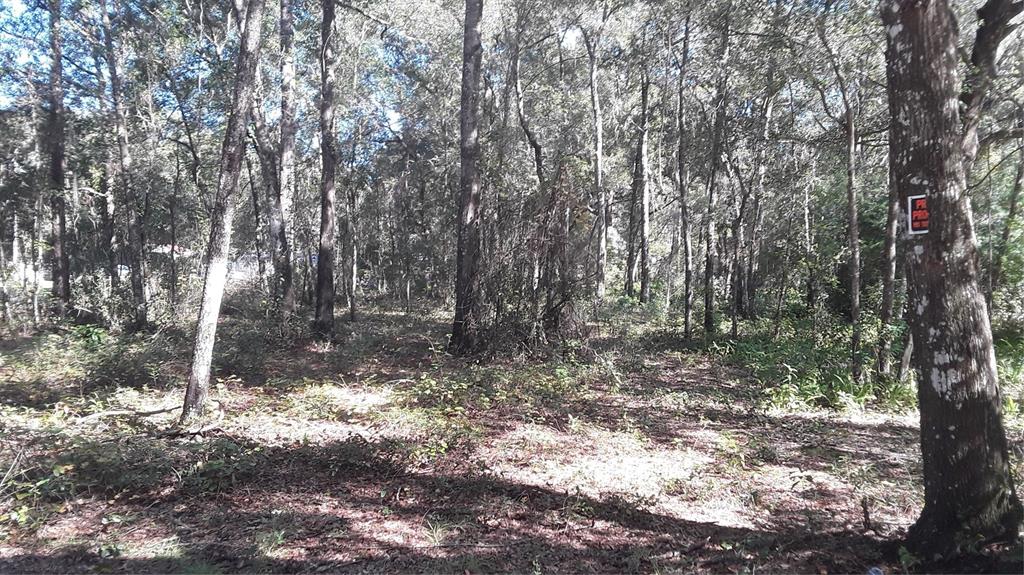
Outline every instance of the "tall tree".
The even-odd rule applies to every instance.
[[[590,31],[585,27],[580,26],[588,58],[588,76],[594,136],[594,187],[597,204],[597,262],[596,295],[599,301],[606,295],[606,275],[609,231],[611,224],[611,210],[606,189],[603,182],[604,156],[603,118],[599,92],[600,50],[605,28],[616,7],[603,3],[602,8],[602,19],[595,31]]]
[[[480,88],[482,52],[480,27],[484,0],[466,0],[465,9],[460,115],[460,200],[458,226],[455,311],[450,348],[457,352],[469,352],[479,345],[480,322],[479,285],[481,246],[481,187],[478,163],[480,152],[478,125],[480,110]]]
[[[66,157],[66,137],[65,133],[66,119],[63,84],[62,23],[62,0],[49,0],[49,22],[51,57],[51,64],[49,80],[49,106],[48,137],[50,166],[49,173],[50,202],[53,213],[53,235],[52,246],[53,268],[53,290],[57,315],[62,316],[70,311],[71,301],[70,262],[67,243],[67,227],[64,188]]]
[[[634,185],[638,188],[640,204],[640,220],[638,228],[640,236],[639,254],[640,258],[640,289],[639,302],[644,303],[649,302],[651,297],[650,277],[651,273],[650,252],[650,217],[651,210],[648,138],[650,80],[648,72],[644,64],[641,82],[641,101],[640,118],[638,126],[637,169],[637,177]]]
[[[295,146],[297,126],[294,100],[295,76],[294,53],[294,17],[293,0],[281,0],[279,25],[281,56],[280,152],[278,185],[273,199],[270,226],[275,256],[282,310],[288,316],[294,311],[295,300],[292,258],[291,219],[291,208],[294,196],[295,184],[294,168],[295,160]]]
[[[715,217],[717,182],[722,161],[728,92],[729,69],[727,64],[729,55],[731,3],[725,7],[725,12],[721,27],[719,45],[717,53],[719,68],[717,75],[714,104],[714,120],[710,153],[710,166],[707,182],[707,209],[704,234],[706,243],[704,281],[704,327],[705,337],[713,337],[717,330],[715,314],[716,234]]]
[[[218,318],[226,281],[233,220],[245,147],[245,135],[252,105],[252,97],[261,43],[261,26],[265,0],[248,0],[236,61],[233,91],[221,153],[219,180],[212,208],[210,233],[205,258],[205,273],[202,298],[196,330],[189,377],[181,419],[183,425],[193,423],[204,415],[209,387],[209,379]]]
[[[335,84],[335,63],[334,40],[335,0],[322,0],[322,13],[320,58],[321,74],[320,127],[321,162],[320,216],[320,230],[317,268],[315,316],[314,327],[318,334],[326,337],[332,335],[334,330],[334,310],[335,288],[334,282],[336,174],[338,157],[334,125],[335,104],[334,100]]]
[[[926,2],[887,0],[880,9],[887,32],[887,68],[890,118],[891,168],[904,219],[913,215],[925,228],[903,230],[910,309],[908,320],[914,343],[913,365],[917,371],[925,493],[925,508],[907,535],[910,550],[929,559],[948,556],[985,541],[1016,537],[1024,514],[1010,472],[992,337],[984,296],[978,282],[979,260],[966,184],[965,160],[974,144],[964,127],[970,128],[972,118],[968,115],[962,123],[959,105],[958,30],[956,19],[946,0]],[[992,0],[987,4],[1012,9],[1009,0]]]
[[[685,133],[685,85],[689,55],[691,28],[689,11],[685,19],[682,49],[678,57],[679,67],[677,82],[677,101],[676,128],[677,134],[676,181],[678,188],[679,214],[683,257],[684,284],[683,293],[684,317],[684,338],[689,341],[692,331],[693,281],[693,254],[690,222],[689,217],[689,164],[687,160],[688,139]]]
[[[851,377],[856,381],[861,380],[860,347],[862,329],[860,311],[861,272],[859,206],[857,182],[857,149],[858,141],[857,118],[859,98],[858,82],[850,79],[840,66],[839,57],[833,50],[825,26],[824,18],[817,22],[817,32],[838,85],[842,108],[842,114],[833,113],[824,90],[817,84],[823,107],[828,115],[841,127],[845,140],[845,154],[847,205],[847,237],[850,301],[850,319],[852,326],[850,353]]]
[[[127,249],[130,263],[130,278],[133,307],[133,321],[135,327],[140,328],[148,324],[148,316],[145,292],[145,276],[143,236],[142,231],[143,222],[139,220],[135,190],[133,183],[133,169],[124,98],[118,54],[114,42],[109,11],[105,0],[101,0],[100,5],[102,14],[103,42],[111,90],[111,98],[118,152],[118,163],[116,167],[116,174],[126,206],[128,231]],[[115,2],[114,7],[116,13],[117,7]]]

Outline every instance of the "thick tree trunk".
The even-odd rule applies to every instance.
[[[320,230],[317,269],[315,316],[314,329],[322,337],[332,337],[334,330],[334,310],[335,288],[334,284],[336,172],[337,164],[336,139],[334,132],[334,113],[335,69],[334,36],[335,0],[322,0],[321,46],[321,87],[320,120],[321,155],[322,170],[320,204]]]
[[[226,281],[233,219],[245,146],[245,135],[252,104],[252,93],[259,56],[261,29],[264,0],[249,0],[237,58],[232,98],[221,155],[219,179],[211,217],[211,230],[205,258],[206,270],[204,279],[203,294],[197,325],[188,384],[181,419],[183,425],[192,423],[204,415],[209,387],[209,379],[218,318]]]
[[[54,305],[58,316],[62,317],[70,311],[71,301],[70,262],[67,248],[66,211],[64,196],[65,162],[65,126],[66,122],[64,101],[61,20],[62,0],[49,0],[51,63],[49,82],[49,132],[48,136],[50,165],[49,172],[50,201],[53,214],[53,237],[52,244]]]
[[[480,86],[482,53],[480,25],[484,0],[466,0],[465,13],[460,118],[460,202],[458,228],[455,310],[450,347],[456,353],[470,352],[478,347],[481,327],[479,296],[479,281],[481,245],[481,186],[478,164],[480,151],[478,126],[480,111]]]
[[[282,56],[281,67],[281,102],[279,176],[271,207],[271,232],[275,253],[275,268],[278,278],[282,312],[285,318],[294,313],[295,305],[294,272],[292,258],[291,213],[295,187],[294,167],[295,157],[294,152],[297,126],[293,96],[295,82],[293,16],[293,0],[281,0],[279,25]]]
[[[959,107],[958,30],[954,14],[945,0],[924,3],[887,0],[880,10],[887,29],[887,74],[889,83],[891,170],[899,194],[903,220],[910,210],[925,223],[927,232],[912,234],[905,228],[903,237],[909,293],[909,323],[915,346],[913,362],[917,375],[926,506],[908,534],[908,548],[926,560],[961,553],[984,541],[1016,537],[1023,513],[1010,472],[991,331],[984,296],[978,284],[979,262],[965,175],[965,144]]]

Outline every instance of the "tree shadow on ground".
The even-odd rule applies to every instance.
[[[184,480],[168,487],[166,480],[179,463],[151,462],[146,467],[101,470],[79,459],[67,477],[73,486],[105,486],[118,493],[135,524],[151,523],[176,540],[176,557],[129,559],[102,556],[98,549],[69,545],[0,559],[0,570],[7,572],[99,571],[165,572],[202,564],[227,572],[377,571],[457,572],[541,570],[555,572],[644,572],[661,569],[726,571],[771,567],[780,570],[861,572],[882,561],[878,539],[848,531],[821,531],[790,523],[769,529],[740,528],[664,515],[614,496],[597,498],[582,493],[513,482],[493,474],[464,470],[419,469],[409,464],[394,444],[378,444],[355,437],[321,446],[268,447],[242,441],[229,451],[252,457],[253,464],[229,474],[231,480],[217,489],[208,483],[196,491]],[[132,473],[149,479],[135,486],[109,486],[110,473]],[[200,445],[221,458],[232,439],[220,438]],[[266,539],[279,531],[274,547]]]

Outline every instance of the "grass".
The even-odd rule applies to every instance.
[[[175,411],[145,416],[98,414],[178,406],[189,347],[183,331],[172,328],[128,336],[89,326],[56,330],[0,344],[0,421],[4,421],[0,497],[0,570],[108,570],[206,572],[372,569],[427,571],[476,570],[815,570],[822,562],[848,572],[883,563],[879,534],[865,536],[845,526],[860,524],[860,501],[866,497],[885,537],[894,536],[911,521],[920,502],[914,417],[887,405],[884,392],[842,386],[828,378],[846,365],[827,342],[844,338],[841,324],[815,334],[792,322],[777,342],[758,324],[744,324],[744,339],[702,351],[678,340],[673,317],[655,313],[641,322],[610,314],[581,358],[494,357],[486,364],[442,354],[447,316],[369,309],[335,344],[317,344],[300,329],[278,330],[241,305],[224,318],[219,334],[212,395],[224,417],[206,436],[167,438],[160,434],[175,422]],[[1018,380],[1024,370],[1020,342],[1000,341],[1001,374]],[[1013,419],[1008,427],[1015,443],[1024,433]],[[682,555],[665,546],[667,540],[691,552]]]

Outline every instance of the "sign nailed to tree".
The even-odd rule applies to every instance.
[[[929,216],[928,199],[926,195],[915,195],[908,197],[908,232],[911,234],[924,234],[928,232],[929,228]]]

